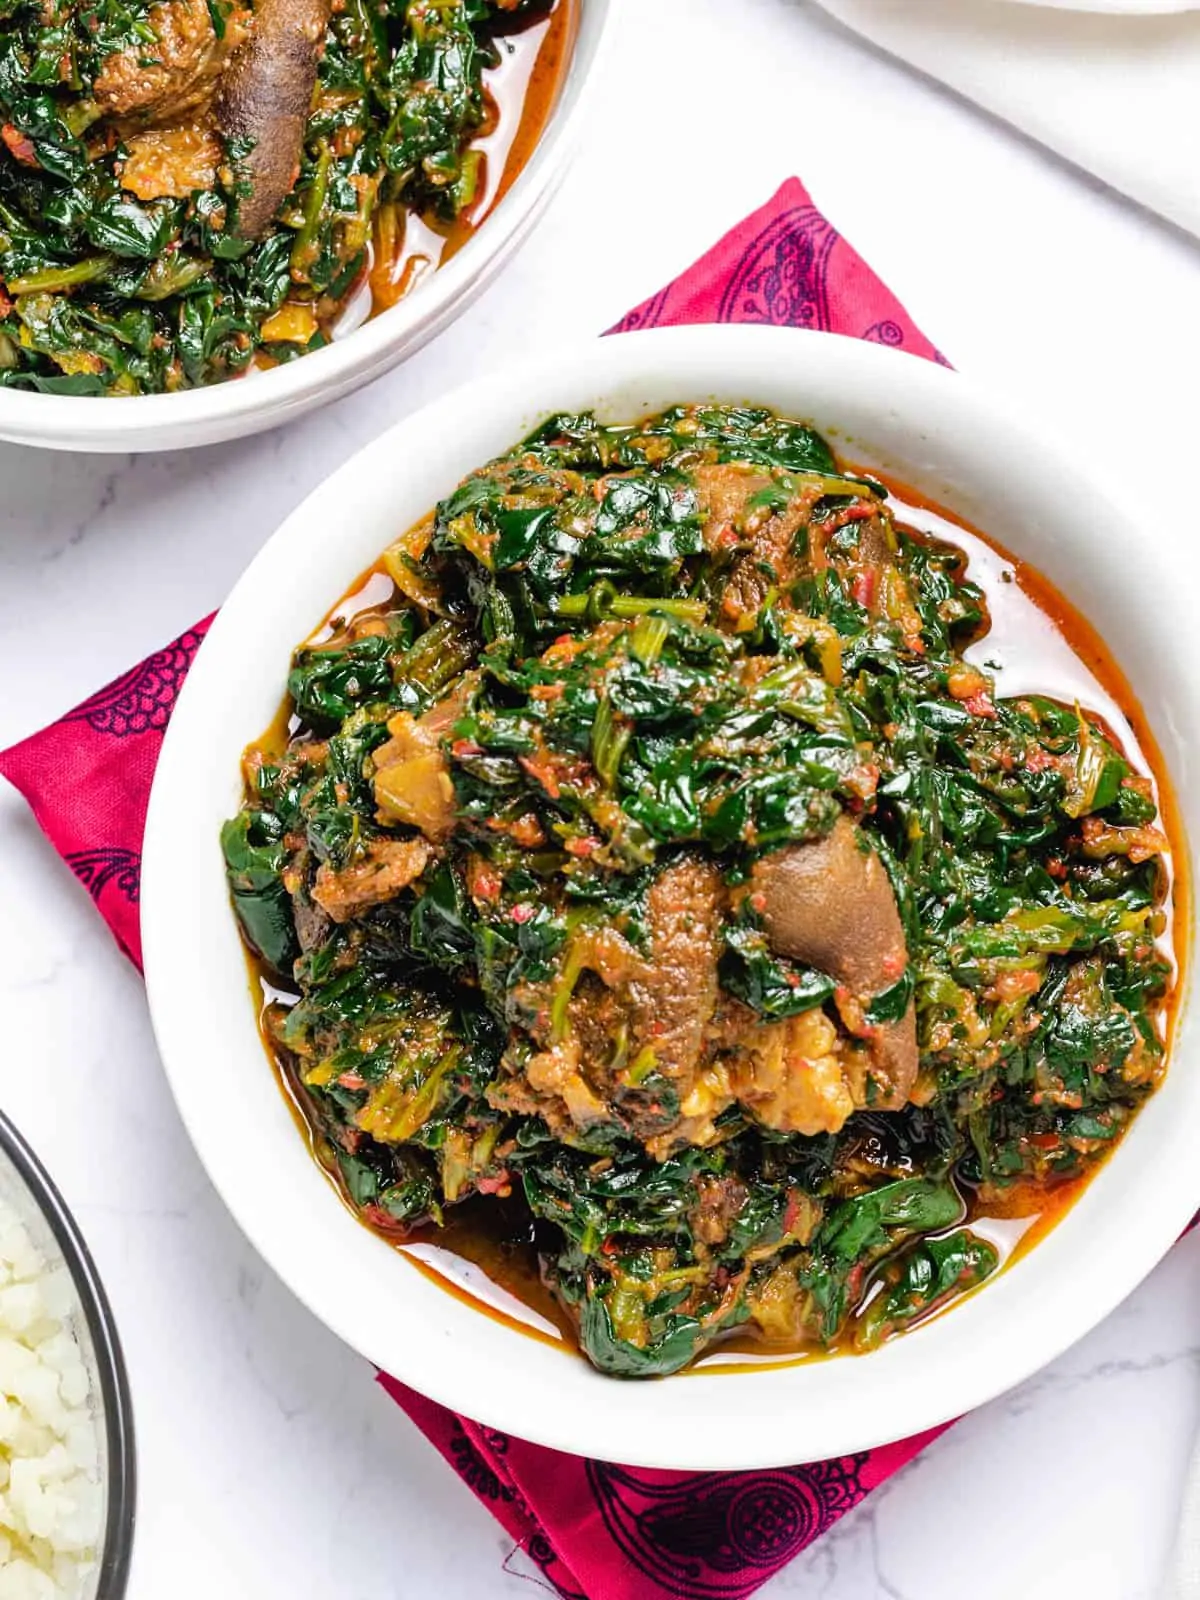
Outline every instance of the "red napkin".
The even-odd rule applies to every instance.
[[[921,1449],[940,1429],[889,1446],[839,1459],[761,1472],[698,1474],[643,1470],[568,1456],[484,1428],[452,1413],[381,1373],[379,1381],[567,1600],[743,1600]],[[140,965],[138,901],[141,845],[150,786],[162,736],[177,694],[211,619],[207,619],[55,723],[0,755],[0,772],[25,794],[43,830],[86,888],[127,955]],[[822,329],[882,343],[942,362],[893,296],[822,215],[794,178],[676,281],[635,309],[613,331],[697,322],[754,322]]]

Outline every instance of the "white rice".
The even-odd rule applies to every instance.
[[[99,1479],[98,1436],[90,1379],[70,1318],[78,1300],[66,1266],[48,1266],[12,1207],[0,1198],[0,1600],[78,1600],[90,1592],[89,1579],[96,1566],[104,1501]]]

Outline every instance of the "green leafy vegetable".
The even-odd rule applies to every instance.
[[[1086,1176],[1120,1137],[1162,1074],[1170,970],[1156,789],[1087,710],[1037,694],[1008,699],[974,659],[988,626],[987,595],[969,579],[964,553],[902,524],[878,481],[845,471],[812,428],[751,407],[678,406],[629,428],[562,414],[460,485],[384,559],[391,598],[339,615],[292,659],[286,749],[277,729],[246,757],[246,806],[222,833],[233,906],[278,991],[265,1021],[328,1169],[371,1225],[400,1235],[484,1215],[554,1296],[590,1361],[612,1377],[661,1377],[734,1337],[782,1349],[873,1348],[983,1283],[1002,1263],[976,1222],[1018,1185],[1023,1210],[1036,1211],[1060,1181]],[[463,84],[463,58],[405,93],[403,135],[429,159]],[[20,310],[40,338],[68,337],[36,292]],[[126,316],[104,334],[140,349],[145,328]]]
[[[295,186],[266,235],[251,244],[235,229],[245,152],[232,137],[211,170],[158,153],[151,160],[152,176],[166,169],[163,197],[147,200],[130,164],[145,128],[173,127],[197,96],[186,47],[195,40],[213,60],[235,25],[244,35],[247,6],[212,0],[199,19],[189,10],[164,49],[158,33],[174,10],[140,0],[65,0],[48,8],[9,3],[0,26],[0,385],[60,394],[123,395],[174,391],[239,375],[260,355],[279,363],[321,346],[371,262],[387,279],[387,304],[397,291],[390,277],[410,210],[441,231],[463,216],[479,195],[482,153],[475,143],[488,121],[485,73],[500,60],[504,32],[547,5],[493,0],[415,0],[395,7],[369,0],[336,7],[329,23]],[[285,302],[303,312],[291,325],[272,320]],[[200,131],[209,123],[207,103],[195,110]],[[132,82],[138,91],[131,106],[123,97]]]

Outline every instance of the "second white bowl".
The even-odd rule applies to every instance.
[[[463,247],[408,298],[325,348],[280,367],[203,388],[127,398],[54,396],[0,388],[0,440],[49,449],[94,452],[143,452],[194,447],[244,437],[293,420],[370,382],[421,348],[471,304],[525,240],[569,164],[575,148],[588,94],[598,75],[616,14],[614,0],[577,0],[578,28],[571,59],[557,102],[535,150],[504,199]]]

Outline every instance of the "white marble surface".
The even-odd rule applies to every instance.
[[[1163,537],[1178,540],[1181,568],[1195,563],[1186,475],[1195,459],[1195,372],[1200,364],[1200,252],[1195,245],[852,40],[808,4],[779,0],[627,0],[623,44],[583,155],[533,240],[492,291],[440,341],[374,388],[288,430],[220,449],[156,458],[66,458],[0,446],[0,745],[31,731],[218,603],[252,553],[312,484],[393,418],[472,373],[605,327],[796,171],[958,366],[1017,395],[1052,427],[1128,473],[1133,494],[1163,501]],[[50,1162],[92,1241],[123,1328],[136,1398],[142,1474],[141,1517],[130,1600],[209,1600],[215,1596],[469,1599],[527,1595],[529,1574],[497,1528],[375,1387],[368,1369],[302,1310],[237,1235],[191,1153],[158,1068],[139,981],[11,791],[0,792],[0,1097]],[[763,1592],[835,1600],[1148,1599],[1156,1593],[1200,1402],[1200,1239],[1183,1244],[1105,1325],[1040,1377],[961,1424]]]

